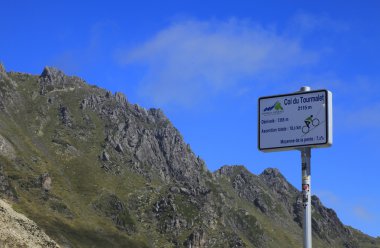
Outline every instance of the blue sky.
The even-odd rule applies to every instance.
[[[0,59],[8,70],[39,74],[45,65],[58,67],[68,74],[80,76],[88,82],[110,90],[124,92],[130,102],[146,107],[162,108],[197,154],[205,160],[209,169],[213,171],[225,164],[243,164],[256,175],[269,166],[279,168],[289,181],[300,189],[301,180],[300,155],[298,151],[271,153],[262,153],[257,150],[257,99],[261,96],[294,92],[304,85],[317,89],[325,88],[333,92],[334,116],[334,143],[332,148],[312,150],[312,191],[319,196],[325,205],[334,209],[343,222],[373,236],[380,236],[380,193],[379,167],[380,93],[380,3],[376,1],[288,1],[129,1],[80,1],[1,1],[0,30]]]

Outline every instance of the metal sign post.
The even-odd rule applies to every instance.
[[[311,166],[310,162],[311,158],[311,147],[306,147],[301,149],[300,148],[301,153],[302,169],[302,202],[304,210],[303,227],[303,234],[304,248],[312,248],[312,233],[311,210]],[[311,90],[310,87],[301,87],[300,92],[307,92]]]
[[[325,90],[319,90],[311,91],[310,87],[304,86],[298,92],[287,94],[260,97],[258,101],[258,150],[265,152],[295,150],[301,151],[302,167],[302,203],[304,211],[303,228],[303,232],[304,248],[312,248],[312,230],[311,207],[311,167],[310,163],[311,157],[311,148],[317,148],[328,147],[332,145],[332,92]]]
[[[311,148],[301,148],[302,170],[302,202],[304,210],[303,228],[304,238],[303,236],[304,244],[304,248],[312,248],[312,236],[311,213],[311,170],[310,166],[311,152]]]

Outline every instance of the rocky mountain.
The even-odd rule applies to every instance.
[[[2,198],[12,202],[13,208],[33,221],[62,247],[278,247],[302,247],[302,208],[300,204],[300,192],[294,187],[275,169],[268,169],[259,175],[254,175],[242,166],[224,166],[213,173],[207,170],[204,161],[194,154],[179,132],[171,123],[160,109],[145,109],[129,102],[123,94],[111,92],[88,84],[80,78],[66,75],[58,69],[46,67],[40,76],[6,71],[1,64],[0,69],[0,193]],[[335,212],[323,206],[319,198],[313,195],[313,247],[380,247],[380,239],[371,237],[341,223]],[[6,245],[7,239],[0,235],[0,241]]]

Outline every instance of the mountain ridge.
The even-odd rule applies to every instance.
[[[302,208],[299,202],[300,192],[285,179],[277,169],[270,168],[255,176],[242,166],[224,166],[211,174],[203,160],[194,154],[179,132],[159,109],[145,109],[136,104],[130,104],[123,93],[115,93],[89,85],[82,79],[66,75],[57,69],[46,66],[40,76],[20,73],[7,73],[1,65],[0,76],[0,145],[0,190],[2,197],[13,200],[15,209],[38,223],[56,242],[65,247],[193,247],[280,247],[299,247],[302,242]],[[317,197],[312,197],[314,247],[379,247],[379,240],[368,236],[342,224],[334,211],[324,207]]]

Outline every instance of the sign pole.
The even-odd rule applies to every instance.
[[[302,169],[302,199],[304,211],[303,228],[304,238],[303,236],[304,244],[303,248],[312,248],[312,233],[311,210],[311,162],[310,164],[311,156],[311,147],[307,147],[300,149],[301,153]],[[301,92],[306,92],[311,90],[309,86],[305,86],[300,89]]]
[[[332,113],[332,93],[326,89],[314,90],[307,86],[303,86],[299,91],[287,94],[281,94],[269,96],[263,96],[258,99],[258,150],[265,152],[270,152],[292,150],[298,150],[301,152],[302,170],[302,189],[301,193],[303,213],[303,248],[312,248],[312,227],[311,180],[311,148],[316,148],[329,147],[333,144]]]
[[[304,212],[303,228],[304,238],[303,237],[304,243],[304,248],[312,248],[312,236],[311,213],[311,168],[310,164],[311,154],[311,147],[301,149],[302,169],[302,197]]]

